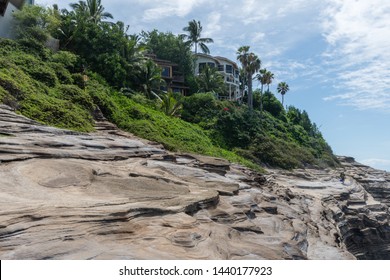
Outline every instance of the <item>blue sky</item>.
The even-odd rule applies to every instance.
[[[138,33],[143,30],[148,31],[155,29],[181,34],[183,28],[192,19],[200,20],[203,26],[203,35],[214,39],[214,44],[209,45],[212,55],[224,56],[234,60],[239,46],[248,45],[262,59],[262,66],[275,73],[275,79],[270,89],[275,93],[277,82],[285,81],[289,84],[290,90],[285,97],[286,104],[295,106],[308,112],[311,118],[318,126],[336,154],[352,156],[361,162],[380,169],[390,170],[390,4],[388,0],[222,0],[215,1],[207,0],[102,0],[105,10],[113,14],[115,20],[120,20],[130,25],[129,33]],[[36,0],[36,4],[46,5],[60,2],[60,8],[69,8],[68,4],[78,1]]]

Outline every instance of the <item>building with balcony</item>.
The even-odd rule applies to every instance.
[[[180,93],[183,95],[187,95],[189,90],[189,87],[185,86],[185,82],[183,74],[179,72],[178,68],[178,64],[174,63],[170,61],[157,58],[155,54],[151,54],[146,55],[153,60],[162,70],[162,78],[166,81],[166,85],[162,90],[166,91],[171,90],[176,93]]]
[[[199,75],[206,66],[217,69],[219,73],[221,73],[224,79],[225,83],[227,87],[227,97],[220,96],[220,98],[225,98],[234,101],[241,100],[242,96],[242,93],[240,89],[239,70],[238,65],[234,62],[224,57],[217,56],[213,56],[201,53],[197,53],[196,56],[195,74]]]
[[[10,38],[14,38],[13,32],[12,29],[13,13],[17,10],[23,9],[22,8],[24,4],[29,4],[33,5],[34,4],[34,0],[0,0],[0,37]]]

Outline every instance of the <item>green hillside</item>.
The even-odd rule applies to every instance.
[[[186,83],[193,94],[186,97],[161,91],[161,70],[143,54],[149,49],[165,59],[175,56],[185,63],[187,69],[191,69],[191,51],[183,39],[170,33],[149,32],[143,34],[143,41],[136,36],[128,36],[121,23],[110,24],[86,21],[73,26],[72,17],[78,14],[76,10],[69,13],[34,6],[28,7],[16,14],[18,40],[0,39],[0,101],[12,107],[21,114],[48,125],[86,132],[94,130],[94,113],[98,107],[107,118],[121,128],[141,137],[161,143],[167,150],[202,154],[220,157],[258,169],[265,165],[287,169],[308,166],[328,167],[338,165],[337,160],[315,124],[311,122],[307,113],[294,107],[284,108],[271,92],[253,91],[253,109],[242,103],[217,100],[215,90],[211,93],[199,93],[200,79],[186,70]],[[60,51],[54,52],[43,46],[50,34],[60,39]],[[167,45],[174,50],[168,52]]]

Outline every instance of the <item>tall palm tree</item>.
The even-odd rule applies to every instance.
[[[265,75],[264,80],[268,87],[267,90],[269,93],[269,89],[270,85],[272,82],[274,78],[274,74],[272,72],[268,71],[266,71],[264,75],[264,77]]]
[[[263,93],[263,89],[265,84],[266,84],[266,79],[264,78],[266,78],[265,74],[267,71],[267,70],[265,67],[264,69],[260,69],[260,70],[256,77],[259,82],[261,83],[261,93]]]
[[[260,69],[261,65],[261,61],[258,57],[258,56],[251,52],[249,52],[250,47],[248,46],[243,46],[238,49],[237,54],[237,60],[241,61],[242,67],[243,71],[244,70],[246,78],[248,95],[248,106],[252,111],[253,107],[253,93],[252,88],[253,74],[255,74]]]
[[[284,95],[289,91],[289,87],[287,83],[285,82],[280,82],[278,85],[277,90],[282,96],[282,107],[284,104]]]
[[[189,22],[188,21],[188,26],[183,28],[183,32],[184,31],[188,32],[188,36],[187,34],[182,34],[181,36],[184,40],[187,39],[187,43],[191,46],[195,45],[195,52],[196,54],[198,50],[198,46],[199,46],[203,53],[208,54],[211,52],[210,51],[206,44],[207,43],[214,43],[213,39],[209,38],[203,38],[201,37],[201,33],[203,28],[201,25],[200,21],[193,20]]]
[[[260,112],[262,112],[263,108],[263,101],[262,103],[263,96],[262,98],[263,94],[264,85],[267,84],[267,75],[266,77],[267,69],[265,68],[260,70],[258,75],[256,76],[257,80],[261,83],[260,98]]]
[[[104,12],[104,8],[101,4],[101,0],[87,0],[86,2],[84,1],[79,1],[78,3],[74,3],[70,4],[70,5],[74,10],[77,14],[83,15],[86,20],[92,22],[96,24],[100,23],[103,20],[108,18],[112,19],[113,18],[112,14],[108,13],[109,12]]]

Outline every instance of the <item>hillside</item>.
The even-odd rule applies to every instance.
[[[337,166],[337,161],[315,125],[311,123],[306,113],[291,107],[287,112],[270,92],[264,95],[264,112],[250,111],[246,106],[226,101],[219,101],[211,94],[195,94],[189,97],[179,97],[182,104],[181,117],[174,117],[164,114],[158,101],[147,98],[140,93],[128,95],[120,92],[109,86],[103,78],[94,72],[80,72],[78,56],[66,51],[54,53],[40,45],[32,46],[31,41],[23,42],[0,39],[0,101],[12,107],[22,114],[41,123],[84,132],[93,131],[94,118],[101,113],[120,128],[144,138],[161,143],[167,150],[196,153],[221,157],[257,169],[264,165],[286,168],[309,166]]]

